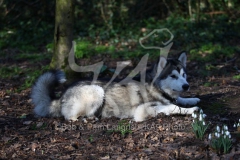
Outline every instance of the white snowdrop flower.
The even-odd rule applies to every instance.
[[[222,130],[221,134],[223,135],[224,134],[224,130]]]
[[[226,124],[224,127],[225,130],[228,130],[228,126]]]
[[[240,123],[239,124],[238,122],[237,127],[240,127]]]
[[[193,118],[197,118],[197,116],[194,112],[192,115]]]
[[[201,114],[203,114],[203,110],[201,108],[200,113]]]
[[[197,116],[199,115],[195,114],[195,118],[199,117]]]
[[[197,113],[196,115],[195,113],[193,118],[197,118]]]
[[[218,133],[217,137],[219,138],[220,137],[220,133]]]
[[[227,131],[224,133],[228,136],[230,133],[231,132]]]
[[[192,118],[196,117],[195,116],[195,113],[192,113]]]
[[[226,139],[226,135],[224,135],[224,139]]]
[[[231,134],[229,134],[229,139],[231,139]]]
[[[204,117],[202,118],[206,118],[207,115],[205,114],[201,115]]]
[[[216,131],[214,135],[216,136],[214,137],[218,137],[218,133]]]
[[[203,119],[201,114],[200,113],[199,120],[200,121],[204,120]]]
[[[193,124],[195,122],[193,118]]]
[[[236,124],[234,124],[233,126],[235,129],[236,125]]]
[[[205,122],[206,121],[203,121],[203,125],[206,125]]]
[[[209,140],[211,140],[212,136],[211,137],[211,132],[208,137]]]
[[[218,125],[216,128],[217,132],[220,132],[220,127]]]

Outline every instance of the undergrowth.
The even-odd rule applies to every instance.
[[[3,64],[0,69],[0,72],[1,78],[5,79],[9,79],[23,81],[22,85],[18,88],[17,89],[16,91],[19,92],[26,89],[31,87],[37,78],[44,72],[48,70],[49,70],[49,65],[41,66],[41,68],[39,69],[34,68],[36,67],[30,68],[29,68],[24,65],[18,64],[18,62],[26,62],[32,65],[33,66],[40,62],[44,60],[50,60],[50,54],[35,54],[25,53],[21,53],[11,56],[10,58],[13,64],[10,66],[6,64]],[[4,59],[5,54],[1,54],[0,58],[2,58]],[[37,64],[40,65],[41,65],[41,63]],[[16,64],[14,63],[15,61],[16,63]]]
[[[122,137],[123,136],[124,137],[128,134],[132,133],[131,126],[131,124],[126,120],[121,120],[121,122],[120,120],[118,124],[115,128],[114,126],[114,129],[108,131],[111,133],[120,133]]]
[[[146,36],[148,34],[155,29],[159,29],[166,28],[170,30],[174,36],[173,41],[173,45],[171,49],[179,51],[184,50],[188,51],[188,59],[199,62],[200,67],[198,71],[199,75],[206,76],[212,75],[220,69],[216,66],[218,63],[233,59],[240,49],[236,44],[236,43],[240,36],[239,30],[236,26],[240,25],[240,20],[231,21],[226,15],[220,15],[215,17],[214,20],[202,14],[199,22],[174,14],[172,14],[164,20],[157,20],[154,18],[143,19],[137,23],[132,24],[128,27],[123,29],[117,26],[113,30],[109,31],[103,26],[98,26],[93,25],[88,28],[88,34],[75,34],[74,41],[76,42],[75,55],[77,59],[90,58],[100,54],[107,54],[114,58],[132,59],[139,58],[148,53],[151,59],[153,59],[161,54],[159,49],[144,49],[139,43],[139,38]],[[22,54],[15,54],[11,57],[17,61],[22,61],[26,60],[32,63],[36,63],[45,59],[50,59],[54,48],[52,40],[49,40],[49,37],[44,40],[43,36],[51,32],[48,31],[54,27],[49,24],[38,28],[34,28],[35,33],[33,34],[27,32],[28,28],[25,28],[23,23],[22,27],[18,29],[5,28],[0,31],[0,48],[18,48]],[[31,86],[34,80],[41,72],[35,71],[32,73],[31,69],[25,69],[15,66],[1,66],[0,73],[3,78],[10,78],[19,75],[27,75],[25,84],[23,88]],[[154,36],[154,38],[146,40],[144,43],[148,46],[165,47],[163,43],[168,41],[170,38],[170,34],[166,32],[162,32]],[[48,54],[32,54],[32,52],[39,51],[39,46],[46,46],[42,47]],[[240,80],[239,75],[232,77]],[[17,37],[19,38],[13,42],[13,37]],[[169,56],[173,57],[171,50]],[[26,24],[27,26],[32,24]],[[0,57],[1,62],[2,57]]]

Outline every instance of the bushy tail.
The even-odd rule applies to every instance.
[[[59,84],[59,83],[63,83],[66,81],[64,72],[58,70],[56,71],[46,72],[38,78],[35,84],[32,88],[32,95],[31,93],[32,102],[35,106],[34,110],[35,114],[42,117],[49,116],[56,117],[61,115],[61,111],[60,102],[59,100],[55,98],[54,90],[55,86]]]

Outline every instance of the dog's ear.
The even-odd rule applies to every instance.
[[[166,65],[167,63],[167,61],[165,57],[160,57],[159,64],[158,62],[158,67],[157,71],[161,73],[161,72]]]
[[[187,58],[186,53],[184,50],[180,55],[178,59],[184,66],[185,68],[186,66]]]
[[[167,63],[167,59],[165,57],[161,57],[160,56],[159,61],[158,63],[154,65],[154,67],[152,71],[150,81],[151,79],[152,83],[151,85],[153,85],[153,82],[154,84],[156,80],[160,75],[162,71],[165,67]]]
[[[166,58],[164,57],[160,57],[158,62],[155,64],[154,65],[150,74],[148,78],[148,79],[152,81],[154,79],[160,75],[164,67],[166,66],[167,62]]]
[[[165,57],[161,57],[160,56],[159,61],[154,67],[154,72],[155,72],[154,76],[158,75],[156,76],[158,77],[166,65],[167,63],[167,61]]]

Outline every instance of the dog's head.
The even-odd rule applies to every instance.
[[[154,77],[152,82],[154,86],[163,91],[174,98],[177,98],[181,92],[186,91],[189,89],[189,85],[187,81],[186,69],[186,65],[187,57],[185,52],[182,52],[178,58],[176,59],[167,59],[163,57],[160,57],[159,61],[153,68],[151,75]]]

